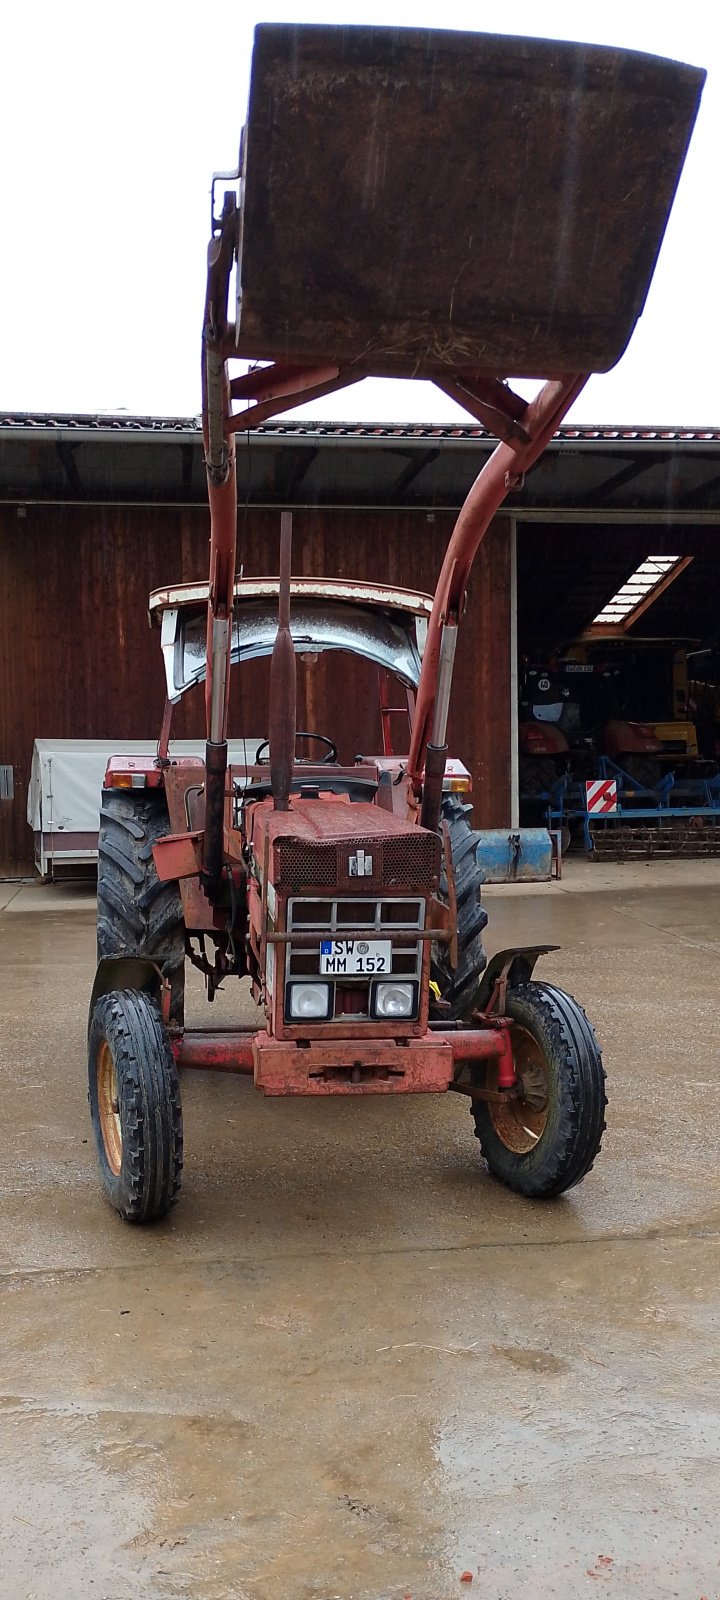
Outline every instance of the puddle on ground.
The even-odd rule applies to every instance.
[[[545,1349],[492,1345],[492,1352],[503,1357],[516,1367],[525,1370],[548,1374],[561,1373],[570,1370],[570,1364],[566,1359],[556,1356]]]

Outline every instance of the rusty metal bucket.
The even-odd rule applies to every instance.
[[[256,30],[244,151],[243,224],[238,279],[238,355],[286,361],[336,358],[377,374],[491,373],[549,377],[612,368],[623,352],[645,301],[706,77],[702,70],[654,57],[603,47],[492,35],[389,28],[263,25]]]

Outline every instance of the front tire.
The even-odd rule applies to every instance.
[[[125,1221],[145,1224],[163,1217],[179,1197],[183,1159],[182,1114],[178,1074],[167,1033],[156,1004],[142,991],[119,990],[100,996],[94,1008],[90,1025],[88,1051],[88,1093],[102,1186],[108,1200]]]
[[[580,1182],[590,1170],[599,1151],[605,1124],[605,1074],[598,1042],[583,1010],[572,997],[547,983],[530,982],[508,992],[504,1013],[511,1019],[515,1069],[523,1087],[523,1096],[500,1103],[477,1101],[471,1104],[476,1134],[491,1174],[517,1192],[531,1198],[555,1197]],[[485,1086],[496,1089],[496,1078],[489,1067]]]

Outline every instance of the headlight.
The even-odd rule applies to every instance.
[[[288,985],[287,1008],[290,1018],[297,1020],[322,1020],[327,1019],[330,1005],[330,985],[323,983],[312,982],[310,983],[292,983]]]
[[[413,1016],[416,1008],[416,985],[412,983],[390,982],[379,982],[374,985],[373,998],[373,1012],[376,1017],[391,1020],[398,1018],[405,1018]]]

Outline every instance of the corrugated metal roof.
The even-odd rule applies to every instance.
[[[391,439],[488,439],[495,437],[478,424],[456,425],[335,422],[285,420],[266,423],[252,430],[253,435],[271,437],[285,434],[302,438],[353,437]],[[92,430],[101,435],[106,432],[147,432],[162,435],[200,432],[199,417],[153,417],[124,414],[8,412],[0,415],[0,429],[45,429]],[[555,434],[557,440],[588,442],[595,440],[632,442],[695,441],[720,441],[720,427],[668,425],[586,425],[564,424]]]
[[[481,425],[373,424],[280,420],[238,436],[238,484],[241,504],[262,505],[458,509],[496,441]],[[0,415],[0,502],[51,501],[109,503],[123,501],[151,504],[206,504],[207,493],[201,432],[197,418],[14,412]],[[589,426],[566,425],[507,503],[519,513],[582,510],[600,520],[630,511],[662,515],[663,526],[674,514],[720,516],[720,428]]]
[[[60,429],[75,430],[93,430],[101,434],[107,431],[139,431],[163,434],[188,432],[195,433],[199,431],[200,423],[198,418],[147,417],[127,414],[79,413],[68,414],[59,412],[42,413],[20,412],[8,412],[0,415],[0,428],[50,430]]]

